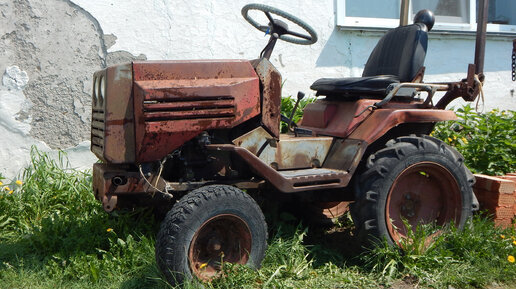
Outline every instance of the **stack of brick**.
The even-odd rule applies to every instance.
[[[497,177],[482,175],[475,175],[476,179],[476,183],[473,188],[476,196],[479,202],[481,211],[487,211],[493,218],[496,226],[507,227],[514,225],[513,220],[516,214],[516,174],[509,174],[505,176]]]

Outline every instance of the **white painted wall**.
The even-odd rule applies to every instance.
[[[118,38],[109,51],[125,50],[135,55],[144,54],[150,59],[252,59],[257,57],[267,41],[267,37],[247,23],[241,15],[241,7],[252,1],[236,0],[199,1],[176,0],[71,0],[90,14],[99,22],[104,34],[113,34]],[[272,62],[281,71],[284,82],[283,96],[295,95],[299,89],[311,96],[315,93],[308,88],[317,78],[360,76],[368,56],[382,33],[376,32],[341,30],[334,25],[334,0],[309,1],[291,0],[259,1],[296,15],[312,26],[318,32],[319,42],[310,46],[296,45],[279,41],[271,58]],[[18,120],[16,116],[28,103],[19,89],[8,89],[3,85],[0,89],[0,148],[0,173],[8,177],[14,177],[28,162],[30,146],[34,145],[45,151],[52,151],[49,147],[29,136],[30,123]],[[439,81],[457,81],[465,77],[467,64],[473,61],[474,47],[474,36],[431,34],[426,62],[426,82]],[[485,109],[499,108],[516,110],[516,103],[513,95],[516,84],[511,81],[510,62],[512,39],[507,37],[488,37],[485,69],[487,82],[484,89],[486,94]],[[67,148],[74,167],[89,168],[96,159],[89,151],[88,140],[76,147]],[[263,15],[251,14],[265,22]]]
[[[72,0],[77,4],[87,10],[98,20],[106,34],[112,33],[118,37],[117,42],[110,50],[126,50],[136,55],[142,53],[150,59],[193,59],[256,58],[267,41],[263,34],[248,24],[242,17],[240,11],[244,5],[254,1],[232,0],[204,1],[192,1],[180,0],[170,1],[156,0],[150,1],[128,0],[124,1],[86,0]],[[334,0],[314,1],[279,0],[260,2],[283,10],[297,16],[312,26],[318,32],[319,40],[316,44],[309,46],[296,45],[284,42],[278,43],[272,57],[273,64],[279,69],[285,81],[283,96],[294,95],[300,90],[313,94],[309,89],[311,83],[320,77],[336,77],[359,76],[370,52],[382,33],[343,30],[336,28],[334,18]],[[426,81],[457,81],[465,77],[468,63],[473,62],[474,48],[474,36],[465,36],[438,34],[431,34],[426,62]],[[485,109],[499,108],[516,110],[516,102],[510,91],[516,88],[516,83],[511,81],[510,64],[512,48],[512,37],[488,37],[486,52],[485,69],[487,78],[485,88],[486,100]]]

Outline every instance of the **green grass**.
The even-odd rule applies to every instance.
[[[149,210],[144,209],[107,214],[91,194],[91,174],[66,169],[64,158],[55,162],[44,154],[32,151],[32,165],[24,172],[22,185],[4,184],[0,193],[0,288],[169,288],[158,272],[154,258],[154,238],[159,225]],[[516,279],[516,263],[507,262],[508,255],[516,256],[515,231],[494,228],[491,222],[477,216],[462,232],[450,228],[447,233],[438,237],[431,247],[420,246],[422,237],[416,233],[414,242],[407,245],[404,253],[386,245],[363,251],[355,244],[350,229],[346,226],[330,229],[303,226],[290,217],[283,221],[271,221],[269,247],[260,270],[255,271],[243,266],[224,265],[224,277],[202,286],[206,288],[373,288],[403,285],[438,288],[476,288],[489,286],[495,282],[509,287]],[[199,284],[188,283],[185,288],[203,288]]]

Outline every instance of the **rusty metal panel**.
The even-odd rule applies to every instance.
[[[300,170],[284,171],[278,171],[265,163],[245,148],[236,146],[229,144],[214,144],[208,145],[206,149],[218,151],[233,151],[251,166],[257,174],[261,176],[269,182],[278,190],[282,192],[289,193],[313,190],[333,189],[347,187],[352,175],[345,171],[320,168],[312,168]]]
[[[370,110],[366,110],[367,107],[373,105],[378,100],[361,99],[353,102],[341,101],[333,101],[319,100],[312,104],[308,104],[305,110],[303,118],[299,126],[302,128],[308,129],[319,135],[327,135],[345,138],[372,112]],[[365,110],[366,111],[358,116],[356,115]]]
[[[265,158],[269,157],[270,158],[274,157],[276,165],[279,170],[317,167],[321,166],[331,146],[333,139],[332,137],[295,137],[291,135],[281,135],[277,147],[275,151],[266,149],[263,153]]]
[[[330,104],[322,102],[315,102],[309,104],[305,107],[302,121],[302,125],[306,127],[322,128],[326,128],[330,120],[333,118],[337,111],[337,104]]]
[[[262,123],[274,137],[279,138],[280,132],[281,85],[282,81],[281,75],[277,69],[265,58],[261,58],[253,61],[253,65],[260,79],[262,86],[262,99],[261,103],[262,109]]]
[[[93,167],[93,189],[96,199],[102,201],[104,210],[110,212],[116,208],[119,195],[136,194],[148,194],[152,195],[157,192],[141,176],[139,172],[133,167],[126,165],[102,164],[96,163]],[[155,175],[148,176],[148,181],[156,185],[159,190],[164,190],[166,182],[160,177],[158,183]],[[122,177],[127,181],[122,185],[117,186],[112,183],[113,177]]]
[[[94,85],[92,101],[91,145],[92,152],[103,161],[114,163],[129,163],[135,161],[133,102],[131,93],[132,87],[132,65],[129,63],[109,67],[105,70],[97,71],[94,75]]]
[[[366,149],[368,145],[365,141],[357,140],[347,138],[349,139],[337,139],[332,146],[330,151],[323,165],[324,168],[343,170],[348,172],[352,174],[358,166]]]
[[[456,114],[452,111],[431,109],[378,109],[373,112],[370,117],[365,120],[349,137],[350,139],[362,140],[368,143],[372,143],[397,125],[404,123],[427,123],[451,120],[456,120],[457,118]]]
[[[281,134],[278,142],[262,127],[258,127],[252,131],[237,138],[232,142],[237,146],[245,148],[258,157],[261,161],[277,170],[298,169],[316,167],[320,167],[325,159],[333,140],[333,137],[296,137],[292,135]]]
[[[258,115],[260,111],[259,79],[249,61],[221,60],[219,61],[185,61],[133,62],[134,84],[133,88],[136,131],[136,162],[154,161],[162,158],[203,131],[211,129],[220,129],[231,128]]]

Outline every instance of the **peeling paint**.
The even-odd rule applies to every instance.
[[[75,159],[75,155],[81,155],[88,160],[90,167],[95,158],[84,141],[88,142],[91,117],[91,92],[93,72],[118,61],[126,62],[135,59],[146,59],[145,55],[134,56],[127,52],[121,51],[107,52],[105,36],[97,20],[82,8],[67,0],[14,0],[0,3],[0,70],[3,74],[0,89],[0,174],[11,177],[17,174],[27,163],[31,146],[35,146],[44,151],[50,152],[72,148],[70,157]],[[111,46],[116,42],[116,36],[110,35],[107,40]]]
[[[6,68],[6,69],[2,79],[2,82],[5,87],[10,90],[20,90],[24,88],[27,84],[29,80],[29,78],[26,72],[21,70],[18,66],[10,66]]]

